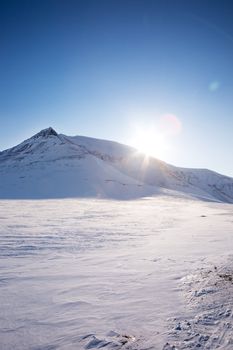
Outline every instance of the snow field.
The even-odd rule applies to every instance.
[[[229,261],[233,246],[232,233],[232,205],[204,202],[183,197],[162,196],[131,201],[96,200],[92,199],[34,200],[0,200],[0,348],[5,350],[16,349],[20,350],[77,349],[169,349],[181,349],[187,336],[187,321],[191,324],[194,333],[208,337],[209,350],[221,346],[226,350],[231,338],[231,332],[220,319],[218,328],[214,325],[211,330],[204,323],[204,315],[210,311],[207,305],[217,303],[225,305],[222,309],[226,315],[231,309],[231,299],[227,297],[231,290],[231,282],[217,274],[226,275],[222,262]],[[199,349],[208,349],[206,341],[201,341],[197,335],[194,342],[186,342],[192,350],[200,343]],[[220,331],[222,340],[214,341],[214,333]],[[226,286],[226,291],[221,292],[221,280]],[[201,298],[217,298],[209,300],[200,303]],[[214,266],[223,270],[216,273]]]

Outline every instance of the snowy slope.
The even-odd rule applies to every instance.
[[[208,170],[178,168],[153,158],[147,158],[142,154],[138,153],[135,149],[115,142],[79,136],[71,137],[56,133],[51,127],[40,132],[17,146],[0,153],[0,198],[53,198],[76,197],[95,197],[125,199],[142,197],[177,191],[208,199],[229,202],[233,202],[233,179]]]
[[[0,153],[0,198],[53,198],[76,197],[105,197],[126,199],[159,193],[158,188],[145,185],[138,181],[122,173],[111,165],[92,154],[83,146],[80,146],[71,142],[62,135],[58,135],[52,128],[48,128],[39,133],[15,147]]]
[[[133,148],[114,142],[89,138],[80,136],[68,137],[68,139],[77,144],[86,148],[99,158],[104,159],[110,163],[116,168],[122,172],[148,185],[157,186],[174,190],[193,194],[199,196],[213,197],[218,200],[225,202],[233,202],[233,179],[231,178],[206,169],[192,169],[176,167],[154,158],[147,158],[138,152]]]

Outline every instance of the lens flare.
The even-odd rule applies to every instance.
[[[220,82],[218,81],[212,81],[209,85],[209,90],[210,92],[214,92],[218,90],[220,86]]]
[[[161,131],[162,132],[169,135],[175,135],[180,133],[182,129],[182,124],[178,117],[173,114],[164,114],[160,119],[159,124],[159,128]]]

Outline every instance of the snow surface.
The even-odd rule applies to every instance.
[[[232,265],[232,223],[233,207],[229,204],[200,201],[184,197],[159,195],[157,197],[125,201],[93,199],[21,200],[0,200],[0,348],[5,350],[100,349],[165,349],[232,349]]]
[[[86,197],[120,199],[142,198],[146,196],[155,196],[162,194],[176,195],[177,191],[207,200],[227,202],[233,203],[233,179],[205,169],[186,169],[173,166],[154,158],[149,158],[130,147],[115,142],[79,136],[71,137],[56,133],[52,128],[48,128],[31,137],[13,148],[0,152],[0,199],[28,199]]]

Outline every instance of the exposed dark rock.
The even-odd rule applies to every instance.
[[[58,136],[57,132],[51,127],[49,127],[49,128],[41,130],[41,131],[33,136],[33,138],[44,137],[46,138],[50,136]]]

